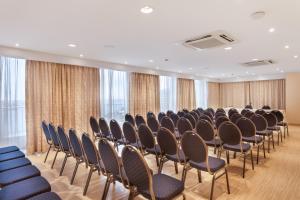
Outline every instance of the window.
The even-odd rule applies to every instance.
[[[196,106],[199,107],[206,109],[207,107],[207,100],[208,96],[207,93],[208,95],[207,88],[207,81],[205,80],[195,80],[195,85],[196,101]]]
[[[25,109],[25,60],[21,59],[2,57],[0,55],[0,146],[7,145],[17,145],[20,149],[25,149],[26,142]]]
[[[108,120],[114,119],[121,123],[124,122],[125,115],[128,111],[128,104],[129,82],[128,73],[126,72],[107,69],[100,69],[100,77],[101,82],[100,84],[101,90],[100,95],[101,93],[101,116]]]
[[[176,79],[175,77],[161,76],[160,77],[160,109],[162,112],[166,112],[168,110],[176,111]]]

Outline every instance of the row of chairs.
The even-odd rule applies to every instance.
[[[62,200],[56,193],[51,192],[51,187],[47,180],[41,176],[41,174],[38,168],[31,164],[30,160],[26,158],[24,153],[20,151],[18,147],[14,146],[9,146],[0,148],[0,199],[7,200],[23,200],[27,199],[34,200],[43,200],[47,199],[56,200]]]

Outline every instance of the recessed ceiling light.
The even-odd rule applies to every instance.
[[[285,45],[284,47],[285,49],[289,49],[290,48],[289,45]]]
[[[262,19],[266,14],[265,11],[257,11],[253,13],[252,12],[251,17],[256,20],[258,19]]]
[[[141,14],[142,13],[145,14],[149,14],[153,12],[153,8],[149,6],[146,6],[140,9]]]
[[[248,70],[247,72],[246,70],[246,74],[249,74]]]
[[[75,44],[68,44],[69,47],[75,48],[77,45]]]
[[[275,30],[275,28],[270,28],[269,31],[271,33],[273,33]]]
[[[278,68],[276,68],[276,71],[280,71],[280,69]]]
[[[227,50],[231,50],[233,48],[231,47],[226,47],[223,49]]]
[[[159,66],[156,66],[156,69],[159,69]]]
[[[191,66],[190,68],[187,69],[192,70]]]
[[[279,71],[282,73],[284,73],[284,70]]]
[[[252,61],[256,61],[259,60],[255,58],[253,59],[252,60]]]
[[[155,62],[151,59],[147,61],[151,62],[149,63],[151,63]]]
[[[81,58],[85,56],[82,54],[79,55]]]
[[[298,59],[298,55],[294,55],[295,60],[297,57]]]
[[[125,62],[123,63],[127,65],[129,63],[127,61],[123,61]]]
[[[222,76],[224,77],[225,75],[223,72]]]
[[[18,43],[16,43],[15,46],[18,47],[21,45]]]

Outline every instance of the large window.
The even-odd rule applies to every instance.
[[[207,81],[205,80],[195,80],[195,85],[196,101],[196,106],[199,107],[203,108],[207,108],[207,100],[208,96],[207,87]]]
[[[101,81],[100,85],[101,89],[101,102],[100,100],[101,108],[101,116],[108,120],[114,119],[120,122],[124,122],[125,115],[128,111],[128,104],[129,82],[128,73],[126,72],[107,69],[101,69],[100,74],[101,72]]]
[[[20,149],[25,149],[26,141],[25,113],[25,60],[5,57],[0,57],[0,146],[9,145],[17,145]]]
[[[165,112],[168,110],[176,111],[176,78],[174,77],[164,76],[160,76],[160,110],[164,112]]]

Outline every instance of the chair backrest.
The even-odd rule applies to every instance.
[[[252,115],[250,119],[255,125],[257,131],[265,131],[267,129],[268,125],[267,120],[261,115],[256,114]]]
[[[225,113],[221,112],[216,112],[214,118],[215,116],[215,120],[220,117],[227,117],[227,115]]]
[[[159,128],[160,124],[159,126],[159,123],[155,117],[151,116],[147,119],[147,123],[149,127],[152,131],[153,132],[157,132]]]
[[[208,156],[208,149],[205,143],[201,137],[199,135],[192,131],[186,131],[181,140],[181,143],[182,149],[186,157],[187,156],[189,159],[189,161],[192,161],[198,163],[206,162],[207,164]]]
[[[233,110],[229,110],[228,115],[229,119],[232,115],[236,114],[240,114],[239,113],[236,109],[231,109]]]
[[[149,117],[153,117],[156,118],[156,115],[151,111],[147,112],[147,113],[146,117],[147,115],[147,120]]]
[[[211,115],[212,116],[216,115],[215,114],[215,112],[213,108],[207,108],[206,111],[208,111]]]
[[[51,123],[50,122],[48,126],[49,128],[49,132],[51,136],[53,143],[55,147],[60,148],[60,145],[56,130],[53,124]]]
[[[213,113],[212,115],[212,112],[205,110],[203,114],[207,116],[213,121],[214,115]]]
[[[243,109],[241,112],[241,114],[244,116],[248,111],[249,113],[249,109]]]
[[[93,142],[90,138],[87,133],[83,133],[82,136],[82,145],[84,152],[86,156],[87,162],[91,165],[98,165],[99,163],[99,158],[98,151],[97,151]]]
[[[178,131],[180,135],[183,135],[185,131],[188,131],[193,129],[193,127],[189,120],[186,118],[182,117],[178,119],[177,125]]]
[[[128,180],[129,183],[137,188],[138,191],[149,191],[151,198],[151,199],[155,199],[155,196],[153,191],[152,182],[152,177],[151,172],[144,158],[143,157],[134,147],[130,146],[125,146],[122,151],[122,161],[124,168],[124,170],[127,176]]]
[[[189,113],[186,113],[184,117],[189,120],[189,121],[191,124],[193,128],[195,128],[196,122],[195,118]]]
[[[278,110],[274,110],[270,112],[272,113],[276,116],[277,120],[277,122],[282,122],[284,120],[284,116],[283,113]]]
[[[241,133],[239,129],[236,125],[229,121],[226,121],[222,123],[219,128],[218,131],[220,138],[224,143],[224,144],[233,145],[241,144],[241,141],[242,137]]]
[[[262,115],[264,116],[263,117],[267,120],[268,127],[272,127],[276,126],[278,122],[277,123],[277,119],[276,116],[272,113],[266,113]]]
[[[138,137],[135,129],[131,123],[126,121],[126,122],[123,123],[123,133],[126,140],[131,144],[137,143],[138,141]]]
[[[185,108],[181,110],[185,113],[189,113],[189,110]]]
[[[243,118],[238,119],[236,123],[236,124],[239,128],[243,137],[250,137],[255,136],[256,132],[256,128],[254,123],[249,119],[245,117],[241,117]]]
[[[245,113],[244,117],[249,118],[250,119],[254,114],[255,116],[255,113],[251,111],[249,111]]]
[[[43,132],[46,138],[48,144],[51,144],[52,142],[51,136],[49,130],[47,122],[43,120],[42,122],[42,126]]]
[[[199,118],[199,116],[195,111],[191,111],[190,113],[194,118],[196,122]]]
[[[231,121],[227,118],[229,117],[221,116],[217,118],[216,121],[216,127],[219,128],[219,127],[222,123],[226,121]]]
[[[198,108],[197,109],[199,113],[203,113],[204,111],[204,109],[200,107]]]
[[[132,115],[128,113],[125,115],[125,121],[129,122],[130,123],[134,126],[135,126],[135,121]]]
[[[163,112],[160,112],[158,115],[158,121],[161,122],[162,118],[166,116],[167,115]]]
[[[146,122],[143,117],[144,116],[142,116],[138,114],[135,116],[135,121],[138,128],[141,124],[146,124]]]
[[[155,140],[151,130],[150,129],[146,124],[141,124],[138,129],[138,134],[141,144],[145,147],[149,149],[154,148],[155,144]]]
[[[76,157],[84,159],[82,158],[84,158],[82,146],[81,142],[77,136],[76,131],[74,129],[70,129],[69,132],[70,144],[72,148],[73,154]]]
[[[62,126],[58,126],[57,131],[58,138],[60,142],[62,149],[62,150],[66,152],[66,151],[70,151],[70,146],[68,137],[65,133],[64,128]]]
[[[261,109],[267,110],[271,110],[271,107],[269,105],[265,105],[261,107],[263,108]]]
[[[172,110],[167,110],[166,114],[169,118],[171,114],[174,113]]]
[[[158,132],[157,137],[157,141],[160,147],[162,154],[174,155],[178,155],[178,150],[177,141],[174,135],[167,129],[163,127],[161,127]]]
[[[105,119],[101,117],[99,120],[99,125],[101,132],[102,135],[106,137],[110,136],[110,130],[106,120]]]
[[[178,111],[177,114],[179,118],[184,116],[186,114],[182,111]]]
[[[217,108],[216,113],[222,113],[226,114],[225,110],[222,108]]]
[[[94,136],[99,136],[100,134],[100,128],[96,118],[95,119],[92,115],[90,118],[90,125],[93,132]]]
[[[173,133],[175,133],[175,127],[173,122],[171,118],[166,116],[162,118],[161,123],[161,127],[167,128],[168,129]]]
[[[243,117],[244,116],[238,113],[234,113],[232,116],[231,114],[230,121],[236,124],[237,120]]]
[[[246,104],[245,109],[253,109],[252,105],[247,105]]]
[[[198,114],[199,118],[202,114],[203,110],[203,108],[201,112],[199,109],[195,109],[194,111]]]
[[[204,114],[203,114],[199,117],[199,121],[201,119],[209,121],[212,125],[213,123],[212,119],[208,116]]]
[[[259,109],[255,111],[255,114],[259,114],[262,115],[266,113],[266,111],[262,109]]]
[[[214,139],[214,135],[215,135],[213,126],[212,125],[209,121],[202,119],[200,119],[197,123],[195,128],[196,132],[199,136],[201,136],[202,139],[206,141],[210,141]]]
[[[110,122],[110,128],[112,135],[114,138],[114,139],[118,140],[123,138],[122,136],[122,132],[121,128],[119,124],[116,120],[112,119]]]
[[[177,126],[177,122],[179,119],[179,117],[176,113],[172,113],[170,116],[170,117],[172,120],[174,124],[174,126]]]

